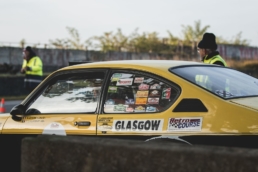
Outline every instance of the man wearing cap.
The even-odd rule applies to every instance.
[[[32,49],[30,46],[27,46],[23,51],[23,58],[24,58],[22,67],[21,72],[21,73],[25,73],[24,86],[30,92],[35,89],[42,80],[43,70],[43,65],[41,60]]]
[[[216,51],[217,49],[216,38],[214,34],[212,33],[205,33],[203,36],[202,40],[199,42],[198,47],[198,51],[201,57],[202,57],[202,61],[205,63],[211,64],[215,64],[223,66],[227,66],[227,65],[224,59],[220,56],[218,51]]]
[[[205,33],[203,36],[202,40],[199,42],[198,47],[198,51],[201,57],[203,62],[209,64],[214,64],[224,66],[226,67],[227,65],[224,59],[220,56],[218,51],[216,51],[217,49],[216,38],[214,34],[212,33]],[[209,90],[216,89],[216,88],[214,84],[208,75],[196,75],[195,80],[197,84]],[[229,92],[229,80],[226,80],[225,83],[224,87],[225,91]]]

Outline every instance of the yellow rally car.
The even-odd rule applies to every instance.
[[[148,142],[163,140],[177,141],[188,144],[206,144],[232,146],[258,147],[258,79],[230,68],[187,61],[139,60],[130,61],[111,61],[87,63],[65,67],[49,75],[21,104],[14,107],[9,114],[1,114],[0,119],[0,126],[1,134],[7,137],[15,136],[19,138],[26,136],[46,134],[53,135],[72,135],[128,138],[141,139]]]

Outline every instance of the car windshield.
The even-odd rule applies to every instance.
[[[173,68],[168,69],[173,73],[211,92],[223,98],[229,99],[234,98],[245,97],[258,96],[258,79],[255,78],[246,74],[233,69],[212,65],[213,66],[188,66]]]

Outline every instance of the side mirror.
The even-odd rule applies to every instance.
[[[10,114],[12,115],[12,119],[16,121],[22,121],[22,117],[25,113],[25,106],[21,104],[15,106],[11,109]]]

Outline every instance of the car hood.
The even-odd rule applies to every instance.
[[[229,101],[246,107],[248,107],[258,111],[258,97],[249,97],[249,98],[233,99]]]

